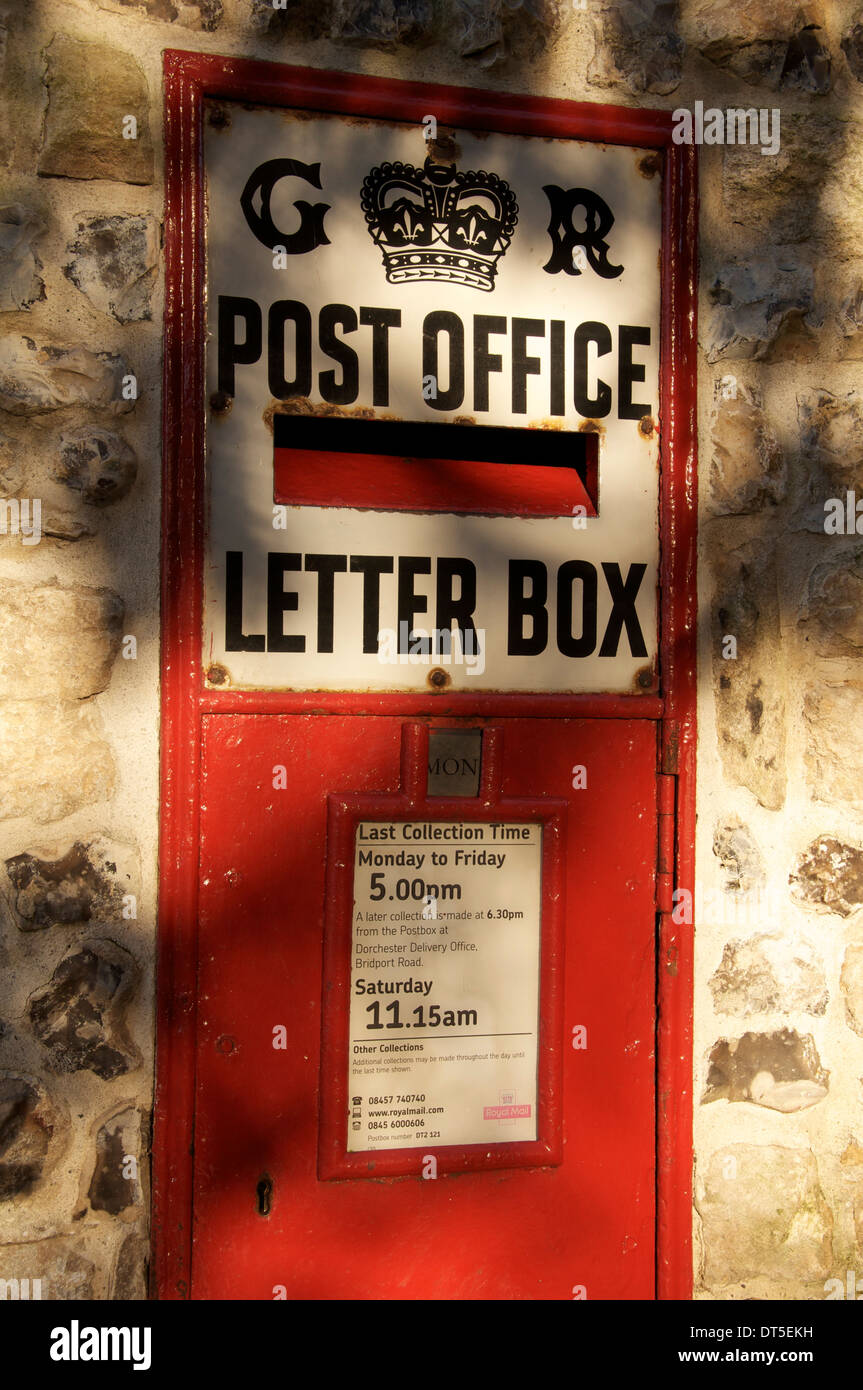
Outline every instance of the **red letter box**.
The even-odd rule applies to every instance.
[[[689,940],[671,916],[673,886],[691,873],[693,722],[693,429],[691,400],[693,207],[689,149],[672,144],[670,114],[595,108],[172,53],[166,56],[169,172],[164,631],[164,752],[155,1260],[158,1293],[207,1299],[620,1299],[680,1295],[688,1288]]]

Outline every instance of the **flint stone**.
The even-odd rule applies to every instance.
[[[137,981],[137,967],[131,955],[114,942],[104,939],[85,942],[72,948],[58,964],[49,983],[34,993],[28,1003],[28,1013],[34,1033],[48,1052],[46,1064],[50,1070],[61,1073],[89,1069],[105,1081],[138,1068],[141,1055],[126,1034],[125,1016],[128,999]]]
[[[823,95],[831,90],[831,58],[821,26],[809,25],[799,30],[791,39],[787,48],[779,85],[784,90]]]
[[[856,480],[863,480],[863,398],[854,390],[840,397],[823,388],[799,393],[797,397],[801,450],[809,469],[815,464],[837,488],[852,486]]]
[[[85,42],[57,33],[46,51],[48,99],[43,145],[38,164],[38,174],[83,179],[106,179],[134,184],[149,184],[153,181],[154,156],[148,121],[149,95],[143,70],[130,54],[105,44]],[[130,114],[137,121],[137,138],[123,138],[124,118]]]
[[[86,426],[64,433],[60,442],[60,458],[52,470],[52,477],[80,496],[86,504],[98,507],[110,505],[126,496],[135,482],[137,471],[136,455],[125,439],[111,431],[94,426]]]
[[[780,113],[780,107],[769,107],[762,133],[760,121],[758,143],[724,145],[722,160],[722,197],[729,218],[752,231],[763,231],[771,244],[810,242],[827,234],[835,235],[834,221],[847,207],[849,193],[848,170],[843,164],[836,174],[837,152],[843,148],[843,129],[841,123],[830,119]],[[835,201],[837,178],[841,180],[840,207]]]
[[[777,1082],[770,1072],[765,1071],[757,1074],[750,1084],[750,1099],[755,1103],[782,1113],[793,1113],[812,1106],[825,1098],[828,1093],[826,1087],[807,1080]]]
[[[772,558],[751,545],[730,552],[720,548],[725,522],[712,523],[712,562],[717,577],[713,624],[714,682],[719,747],[726,776],[734,783],[748,788],[767,809],[779,809],[784,802],[786,789],[784,686],[780,675],[782,664],[776,572]],[[723,636],[734,636],[738,646],[736,660],[721,657]]]
[[[285,8],[274,8],[272,0],[251,0],[248,18],[252,30],[266,39],[274,41],[285,38],[294,42],[330,36],[329,28],[332,10],[329,3],[324,3],[320,0],[288,0]]]
[[[121,597],[108,589],[62,588],[57,584],[33,585],[6,580],[0,597],[0,699],[49,698],[85,699],[106,689],[121,641],[124,609]]]
[[[4,769],[4,793],[0,807],[0,820],[26,816],[40,822],[62,819],[85,806],[107,800],[114,791],[114,766],[109,745],[103,740],[101,718],[91,703],[74,701],[25,699],[0,702],[0,764]]]
[[[863,801],[863,747],[856,735],[863,713],[863,686],[856,681],[813,684],[804,692],[804,720],[807,738],[805,757],[808,781],[813,799],[826,802],[839,801],[854,803]]]
[[[819,1016],[825,1013],[829,997],[822,959],[809,943],[796,941],[792,943],[779,935],[759,934],[744,940],[733,940],[725,944],[721,963],[709,981],[717,1013],[740,1017],[763,1013],[800,1011]]]
[[[764,880],[764,869],[762,856],[752,833],[737,817],[733,816],[715,826],[713,840],[713,853],[719,859],[726,876],[725,888],[727,892],[748,893]]]
[[[794,887],[794,896],[802,903],[824,906],[846,918],[863,903],[863,850],[843,843],[834,838],[826,836],[812,842],[807,851],[799,857],[796,871],[789,875],[789,881]]]
[[[67,252],[72,258],[64,267],[64,274],[85,295],[95,308],[111,315],[121,324],[152,319],[150,300],[157,273],[159,254],[158,222],[154,217],[146,215],[115,215],[79,218],[76,238],[68,245]]]
[[[6,871],[14,891],[14,904],[21,930],[29,931],[94,921],[113,922],[122,918],[123,897],[138,885],[134,852],[122,845],[97,838],[89,842],[77,841],[65,852],[50,858],[29,851],[5,860]]]
[[[212,32],[218,28],[223,16],[223,0],[97,0],[100,9],[112,13],[127,14],[131,11],[136,15],[167,23],[176,23],[177,27]]]
[[[30,1194],[43,1175],[52,1141],[64,1139],[69,1121],[49,1099],[43,1088],[35,1081],[3,1072],[0,1076],[0,1201]],[[0,1252],[0,1277],[3,1277],[2,1256]]]
[[[841,973],[840,982],[845,998],[845,1011],[847,1024],[857,1035],[863,1037],[863,944],[853,943],[847,947]]]
[[[3,498],[10,499],[20,492],[23,486],[24,478],[24,469],[21,457],[21,452],[16,446],[15,442],[7,436],[0,434],[0,494]]]
[[[145,1240],[134,1232],[130,1232],[124,1240],[120,1249],[112,1283],[110,1298],[116,1301],[143,1301],[147,1299],[147,1269],[149,1257],[149,1246]]]
[[[841,49],[851,72],[858,82],[863,82],[863,22],[860,22],[863,17],[859,13],[850,29],[843,37],[841,41]]]
[[[745,7],[729,8],[724,0],[708,0],[687,13],[687,37],[707,60],[751,85],[822,93],[830,89],[830,59],[823,32],[824,14],[821,6],[790,7],[779,0],[748,0]]]
[[[806,642],[810,643],[819,657],[857,657],[863,653],[863,546],[851,552],[846,552],[839,558],[817,566],[810,577],[806,598],[798,624],[798,629]]]
[[[17,203],[0,207],[0,310],[29,310],[33,303],[45,298],[44,283],[39,274],[42,264],[34,249],[34,244],[45,230],[45,223],[35,211]]]
[[[32,141],[41,123],[40,117],[44,107],[44,97],[38,60],[37,36],[40,16],[37,6],[16,0],[0,0],[0,166],[10,172],[16,167],[31,173],[33,160]]]
[[[705,1282],[709,1288],[741,1283],[760,1275],[778,1280],[824,1281],[832,1267],[832,1214],[821,1190],[815,1157],[810,1151],[774,1146],[732,1145],[711,1155],[702,1195],[695,1201],[702,1219],[705,1257]]]
[[[335,8],[329,33],[333,39],[357,40],[388,43],[417,43],[428,35],[432,25],[433,11],[430,0],[335,0]]]
[[[863,1250],[863,1147],[852,1139],[840,1157],[840,1168],[849,1170],[845,1176],[853,1193],[852,1210],[855,1237],[859,1247]]]
[[[717,272],[709,289],[709,298],[712,305],[705,344],[709,361],[775,358],[814,342],[813,329],[820,326],[813,309],[814,281],[812,268],[784,258],[779,248],[772,257],[753,257],[739,263],[730,263]]]
[[[706,1104],[724,1098],[732,1102],[749,1101],[762,1105],[767,1088],[764,1083],[764,1074],[769,1074],[771,1087],[778,1083],[811,1082],[820,1092],[804,1104],[810,1104],[826,1095],[829,1073],[823,1068],[812,1035],[800,1036],[796,1031],[784,1029],[773,1033],[748,1032],[737,1038],[718,1040],[710,1054],[708,1076],[701,1103]],[[752,1088],[756,1078],[760,1079],[754,1094]]]
[[[507,52],[504,36],[504,23],[502,9],[502,0],[489,0],[485,3],[474,0],[456,0],[455,13],[461,23],[455,41],[455,49],[461,57],[474,59],[481,68],[489,68],[506,57]]]
[[[130,1105],[112,1113],[102,1121],[97,1121],[95,1139],[96,1154],[93,1172],[88,1191],[88,1198],[92,1211],[105,1211],[115,1216],[126,1212],[141,1202],[141,1187],[137,1176],[125,1176],[128,1158],[134,1158],[136,1169],[141,1147],[140,1117],[136,1109]]]
[[[89,1301],[104,1298],[104,1276],[71,1238],[57,1237],[0,1247],[0,1278],[18,1281],[19,1297],[23,1297],[25,1280],[29,1281],[27,1286],[29,1299],[34,1297],[33,1280],[41,1281],[40,1295],[42,1300],[77,1301]]]
[[[451,46],[457,54],[485,70],[510,57],[531,61],[543,50],[560,21],[560,6],[553,0],[454,0],[454,15],[458,22],[450,27],[449,37]]]
[[[617,4],[604,6],[594,28],[595,46],[593,58],[588,70],[588,83],[602,87],[619,87],[636,95],[651,93],[667,95],[680,85],[684,43],[679,33],[680,8],[676,0],[622,0]]]
[[[763,934],[741,941],[726,941],[721,962],[710,981],[715,1011],[744,1019],[755,1013],[790,1013],[796,1011],[822,1016],[827,1008],[828,995],[823,962],[809,942],[790,942],[776,935]]]
[[[717,514],[749,514],[777,504],[785,497],[786,475],[784,459],[777,438],[765,418],[759,397],[741,386],[735,398],[720,398],[714,413],[711,430],[712,445],[711,470],[712,510]]]
[[[843,339],[843,351],[846,358],[858,361],[863,355],[863,302],[863,283],[857,281],[843,300],[838,315],[838,327]]]
[[[50,345],[37,346],[33,339],[18,335],[8,335],[0,340],[0,408],[14,415],[40,414],[75,405],[84,405],[102,409],[116,415],[133,409],[135,402],[122,397],[123,378],[131,371],[121,355],[105,352],[94,352],[82,345],[66,348]]]

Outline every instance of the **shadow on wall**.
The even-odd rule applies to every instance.
[[[784,809],[805,769],[788,763],[789,731],[802,717],[811,751],[805,771],[824,802],[854,802],[863,770],[846,741],[859,710],[859,690],[848,677],[861,646],[856,617],[860,559],[851,528],[825,532],[825,500],[845,497],[860,475],[861,404],[845,385],[847,366],[863,357],[855,114],[863,72],[863,24],[816,22],[760,4],[735,14],[719,3],[554,4],[552,0],[332,0],[275,6],[268,1],[87,0],[94,14],[125,19],[128,48],[76,38],[75,11],[36,0],[9,17],[5,127],[0,144],[12,171],[10,201],[0,213],[0,489],[10,504],[0,560],[34,559],[27,576],[5,584],[1,619],[28,659],[0,673],[0,732],[10,775],[4,817],[16,823],[3,840],[8,880],[0,962],[8,968],[0,1051],[11,1088],[0,1138],[0,1202],[36,1202],[51,1145],[69,1143],[59,1098],[80,1072],[103,1077],[111,1093],[88,1098],[90,1125],[117,1094],[86,1046],[50,1069],[45,1040],[75,1034],[87,1009],[95,1047],[104,1008],[122,1023],[127,1001],[117,954],[146,958],[148,948],[137,922],[80,907],[87,868],[52,871],[97,841],[115,792],[123,801],[121,841],[133,833],[123,763],[101,716],[127,673],[113,667],[127,637],[154,653],[159,629],[152,535],[139,521],[156,517],[156,380],[159,372],[158,277],[161,260],[159,214],[148,194],[156,166],[158,93],[151,91],[128,36],[158,34],[161,46],[219,48],[220,37],[255,56],[336,67],[342,54],[380,54],[392,75],[423,77],[424,60],[448,44],[456,80],[533,91],[562,90],[554,53],[575,25],[595,37],[595,52],[574,84],[587,99],[665,106],[750,108],[781,113],[780,148],[765,156],[758,144],[703,146],[701,339],[715,391],[701,449],[706,506],[703,535],[710,576],[700,617],[711,638],[719,747],[727,780],[772,812]],[[99,1151],[114,1152],[116,1127],[104,1123],[95,1146],[79,1147],[91,1239],[74,1258],[50,1241],[54,1286],[103,1294],[98,1220],[111,1222],[94,1170]],[[746,1033],[746,1088],[765,1073],[822,1090],[826,1079],[814,1065],[784,1074],[753,1050]],[[113,1297],[140,1291],[140,1235],[119,1247]],[[737,1268],[719,1252],[710,1269],[714,1287],[734,1281]],[[25,900],[22,860],[53,885]],[[244,1120],[251,1153],[267,1138],[252,1104]],[[53,988],[41,1044],[30,1028],[45,988]],[[142,1098],[133,1049],[122,1068],[137,1103]],[[49,107],[33,59],[45,40]],[[798,663],[811,679],[801,705],[790,671]],[[115,867],[105,901],[131,880]],[[120,183],[146,190],[126,202],[114,196]],[[713,1060],[730,1088],[729,1058],[720,1050]],[[61,966],[68,953],[82,957],[77,973]],[[817,1259],[799,1277],[822,1278]],[[55,298],[70,316],[54,318]]]

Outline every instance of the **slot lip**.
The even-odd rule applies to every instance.
[[[273,501],[282,505],[468,515],[596,518],[599,514],[599,434],[593,431],[571,431],[449,423],[350,419],[275,413],[273,420]]]
[[[381,418],[370,419],[296,414],[275,412],[273,419],[275,447],[334,453],[355,453],[433,459],[445,459],[574,469],[586,484],[588,443],[594,432],[465,423],[454,421],[417,421]]]

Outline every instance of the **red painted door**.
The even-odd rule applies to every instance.
[[[399,791],[402,719],[388,716],[223,715],[204,718],[192,1296],[201,1299],[573,1299],[634,1299],[654,1296],[656,726],[647,720],[531,719],[464,720],[472,728],[490,722],[503,732],[503,796],[564,799],[569,802],[564,860],[566,884],[564,1021],[561,1035],[563,1159],[559,1165],[454,1174],[429,1181],[417,1176],[320,1181],[317,1175],[320,1057],[328,793]],[[587,787],[573,790],[573,768],[586,768]],[[273,1029],[287,1030],[287,1047],[274,1049]],[[572,1047],[575,1028],[586,1028],[586,1047]],[[273,788],[276,767],[286,768],[285,789]]]

